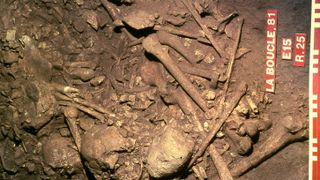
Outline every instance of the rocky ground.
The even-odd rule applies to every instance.
[[[310,1],[214,0],[112,0],[43,0],[39,1],[23,0],[1,0],[0,5],[0,163],[1,179],[196,179],[308,179],[308,129],[307,125],[308,107],[308,62],[304,68],[293,67],[291,61],[277,60],[276,94],[264,93],[264,80],[266,33],[266,9],[279,9],[278,37],[292,37],[296,31],[309,33]]]

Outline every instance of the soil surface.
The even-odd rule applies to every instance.
[[[294,67],[292,61],[281,60],[281,37],[294,38],[294,33],[305,32],[309,39],[311,2],[298,0],[269,1],[255,0],[198,0],[194,1],[170,0],[42,0],[38,1],[24,0],[1,0],[0,8],[0,179],[232,179],[308,179],[308,173],[308,61],[304,67]],[[278,41],[276,69],[276,88],[274,94],[264,92],[266,34],[266,9],[278,9]]]

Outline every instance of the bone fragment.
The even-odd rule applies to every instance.
[[[177,36],[170,34],[164,31],[159,31],[158,30],[157,35],[161,44],[166,45],[172,48],[178,52],[181,55],[189,62],[192,63],[196,63],[195,56],[194,58],[193,52],[185,48],[183,44]]]
[[[205,35],[208,39],[212,45],[215,51],[218,55],[220,57],[224,54],[222,50],[215,44],[213,37],[211,33],[207,27],[208,26],[204,25],[201,21],[201,18],[199,14],[197,12],[192,6],[189,0],[181,0],[181,2],[185,5],[192,15],[196,21],[203,31]]]
[[[190,162],[188,167],[190,168],[197,159],[202,156],[205,151],[212,140],[221,127],[230,115],[234,109],[238,104],[240,100],[245,94],[247,90],[247,86],[245,83],[241,83],[237,92],[231,98],[228,104],[225,108],[221,114],[220,114],[219,110],[214,119],[217,119],[217,121],[212,127],[206,137],[203,141],[198,151],[193,157]]]
[[[209,153],[213,160],[213,162],[215,166],[218,170],[218,173],[221,180],[233,180],[233,178],[229,170],[229,169],[224,161],[220,155],[217,151],[212,144],[209,147]]]
[[[286,145],[293,142],[308,139],[308,133],[306,125],[306,120],[302,119],[285,118],[280,125],[276,126],[275,127],[272,132],[272,135],[258,147],[257,147],[249,157],[243,159],[239,162],[235,164],[231,172],[234,177],[237,177],[243,174],[252,168],[258,165],[270,157]]]
[[[65,115],[68,126],[71,132],[71,134],[74,140],[79,152],[80,152],[81,148],[81,136],[78,128],[76,124],[76,120],[78,116],[78,109],[77,109],[73,107],[68,106],[64,108],[64,115]]]
[[[163,64],[167,69],[179,83],[188,94],[204,112],[208,111],[205,101],[201,98],[201,95],[193,85],[190,81],[179,68],[177,64],[172,60],[168,53],[168,48],[160,44],[158,37],[154,34],[152,34],[144,39],[142,44],[146,51],[156,56]]]

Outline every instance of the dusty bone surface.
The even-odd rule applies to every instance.
[[[267,7],[279,9],[279,36],[287,37],[299,31],[309,31],[307,22],[310,2],[276,1],[213,1],[207,0],[183,1],[112,0],[36,1],[0,1],[0,149],[0,179],[147,179],[151,176],[168,176],[186,179],[274,179],[307,179],[307,144],[305,133],[308,129],[305,125],[307,110],[307,68],[293,69],[289,61],[277,61],[276,94],[268,94],[264,92],[263,76],[265,71],[265,11]],[[171,143],[182,140],[178,148],[168,148],[165,144],[169,138]],[[151,37],[157,37],[155,49],[145,43]],[[172,130],[177,132],[166,135],[165,130],[174,123],[178,126]],[[246,94],[239,97],[242,82],[247,83]],[[243,17],[244,21],[238,46],[239,21]],[[167,157],[176,153],[169,150],[179,150],[182,159]],[[169,155],[161,158],[162,165],[152,155],[159,157],[159,151]],[[234,62],[230,63],[232,53]]]

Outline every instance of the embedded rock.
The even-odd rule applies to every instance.
[[[106,125],[99,125],[92,128],[85,133],[82,138],[81,145],[82,143],[81,149],[81,153],[88,162],[89,166],[94,169],[100,166],[102,168],[112,169],[117,161],[118,157],[117,152],[121,152],[126,151],[130,148],[130,144],[120,133],[119,129],[115,127],[110,127]]]
[[[146,28],[150,28],[154,26],[155,24],[155,20],[157,16],[155,15],[153,15],[147,12],[142,10],[137,10],[139,11],[133,11],[128,14],[128,15],[123,18],[123,21],[131,27],[137,30],[145,29]]]
[[[44,143],[43,148],[43,156],[46,163],[47,164],[51,167],[55,169],[64,169],[69,171],[67,172],[73,172],[77,170],[79,170],[78,171],[82,169],[82,165],[79,153],[78,152],[75,148],[71,148],[76,145],[74,145],[70,138],[61,137],[60,135],[56,134],[54,135],[53,135]]]
[[[178,172],[184,167],[186,166],[191,157],[193,148],[194,147],[194,143],[192,139],[186,136],[183,132],[178,129],[170,127],[166,127],[164,131],[160,135],[155,137],[151,145],[147,159],[147,168],[150,175],[155,178],[160,178],[167,177],[173,175]]]

